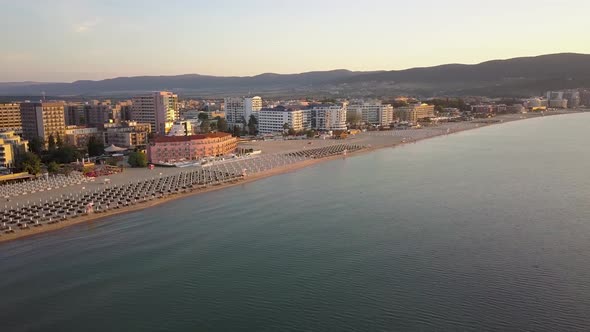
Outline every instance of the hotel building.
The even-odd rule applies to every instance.
[[[284,132],[284,125],[287,124],[289,128],[291,128],[298,132],[302,131],[309,128],[304,126],[304,110],[297,110],[280,106],[272,108],[263,108],[259,113],[259,133],[264,134],[280,133]]]
[[[99,132],[98,128],[93,127],[89,127],[67,126],[65,132],[65,137],[64,141],[68,144],[77,147],[86,147],[90,138],[95,137],[99,142],[103,142],[103,136],[101,132]]]
[[[434,105],[422,104],[414,104],[410,105],[401,107],[395,109],[395,116],[401,121],[416,123],[420,120],[427,118],[431,118],[435,116],[434,109]]]
[[[346,121],[346,115],[347,109],[346,105],[317,105],[312,107],[309,111],[310,116],[311,120],[311,128],[321,131],[347,130]]]
[[[0,132],[0,165],[5,167],[10,168],[14,167],[18,155],[27,152],[28,148],[28,142],[24,140],[13,131],[7,131],[3,132]]]
[[[383,104],[379,101],[375,102],[361,102],[355,103],[348,105],[347,112],[352,112],[357,114],[363,123],[367,124],[385,126],[389,126],[394,120],[394,110],[392,105],[388,104]]]
[[[259,113],[262,108],[262,98],[258,96],[241,98],[225,98],[224,101],[225,117],[230,129],[236,126],[242,127],[247,124],[251,115],[253,115],[258,118]]]
[[[166,135],[166,128],[170,128],[172,123],[179,118],[178,100],[178,96],[171,92],[161,91],[147,95],[137,96],[132,98],[132,109],[131,116],[133,121],[150,124],[152,132],[162,135]]]
[[[22,133],[22,128],[20,108],[19,104],[15,103],[0,103],[0,131],[13,131],[17,133]]]
[[[230,134],[226,133],[209,133],[211,134],[183,136],[160,136],[155,138],[147,147],[147,153],[149,162],[154,163],[167,163],[192,160],[197,160],[204,157],[225,155],[234,152],[237,147],[237,139]]]
[[[147,145],[148,141],[148,137],[151,131],[151,125],[146,123],[139,123],[131,121],[129,122],[125,122],[118,124],[113,123],[103,124],[103,135],[105,146],[113,145],[126,148],[139,147],[143,147]]]
[[[50,135],[64,137],[65,131],[65,125],[64,102],[26,102],[20,104],[20,109],[22,122],[23,136],[25,139],[30,140],[34,138],[39,138],[45,142],[47,142]]]

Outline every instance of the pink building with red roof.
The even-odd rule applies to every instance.
[[[230,134],[226,133],[211,133],[210,134],[183,136],[166,136],[156,137],[147,147],[148,160],[152,163],[166,163],[192,160],[196,160],[204,157],[217,156],[233,153],[237,147],[237,139]]]

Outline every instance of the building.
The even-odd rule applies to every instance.
[[[586,107],[590,106],[590,89],[582,89],[579,91],[580,95],[580,105],[586,106]]]
[[[394,122],[394,110],[392,105],[388,104],[383,104],[379,101],[374,102],[363,102],[351,103],[347,108],[347,112],[354,113],[361,119],[362,123],[373,125],[384,126],[388,126]]]
[[[86,121],[86,125],[90,127],[98,127],[105,123],[116,123],[120,122],[122,117],[120,108],[117,108],[112,105],[110,100],[100,101],[94,100],[89,103],[85,106],[84,113]]]
[[[232,97],[224,99],[225,118],[230,128],[237,126],[241,128],[247,124],[251,115],[258,117],[258,113],[262,108],[262,98],[258,96],[253,97],[239,98]]]
[[[258,118],[259,113],[263,106],[262,98],[258,96],[253,96],[255,97],[248,97],[244,98],[244,117],[246,121],[246,125],[247,124],[252,114],[253,115],[257,118]]]
[[[178,121],[173,124],[167,135],[168,136],[188,136],[193,134],[194,133],[193,128],[193,122],[189,121]]]
[[[435,116],[434,109],[434,105],[423,104],[417,103],[419,104],[414,104],[397,108],[395,110],[395,114],[399,121],[414,123],[427,118],[431,118]]]
[[[49,136],[52,135],[56,138],[59,136],[63,137],[65,133],[65,113],[64,115],[65,105],[63,102],[26,102],[20,104],[20,108],[23,132],[23,138],[30,140],[37,137],[47,143]]]
[[[13,131],[18,134],[22,133],[22,128],[20,108],[19,104],[15,103],[0,103],[0,131]]]
[[[90,138],[95,137],[99,142],[103,142],[103,134],[95,127],[88,127],[68,126],[65,130],[65,137],[64,142],[69,145],[77,147],[86,147]]]
[[[571,108],[575,108],[579,107],[581,103],[581,99],[580,92],[577,90],[566,90],[563,95],[563,99],[567,100],[567,107]]]
[[[161,91],[146,95],[138,96],[132,98],[132,109],[131,116],[133,121],[150,124],[152,132],[162,135],[166,135],[167,122],[170,129],[172,122],[179,118],[178,100],[178,96],[171,92]]]
[[[86,104],[79,102],[69,102],[64,105],[64,114],[66,126],[82,126],[87,124],[86,120],[85,115]]]
[[[237,147],[237,139],[230,134],[226,133],[211,133],[210,134],[183,136],[160,136],[155,138],[147,147],[148,160],[152,163],[169,163],[192,160],[197,160],[204,157],[217,156],[233,153]]]
[[[310,124],[311,128],[321,131],[347,130],[346,122],[347,104],[342,105],[315,105],[309,110]]]
[[[258,119],[258,123],[259,133],[263,134],[282,133],[285,129],[285,123],[289,129],[290,128],[298,132],[300,132],[309,128],[305,126],[304,117],[304,111],[290,108],[286,108],[282,106],[278,106],[273,108],[264,108],[259,112]]]
[[[113,123],[103,124],[103,138],[106,146],[113,145],[126,148],[141,147],[145,147],[148,143],[148,139],[151,132],[151,125],[146,123],[139,123],[131,121],[127,122],[123,122],[119,124]]]
[[[0,166],[11,168],[15,166],[17,158],[20,154],[27,152],[28,148],[28,141],[22,140],[20,136],[17,135],[15,131],[4,131],[0,133]]]
[[[549,107],[552,108],[567,108],[568,106],[568,100],[566,99],[552,99],[548,101],[549,103]]]

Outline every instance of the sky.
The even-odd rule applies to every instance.
[[[590,1],[586,0],[404,0],[214,0],[0,0],[0,82],[38,81],[47,82],[69,82],[82,79],[102,79],[122,76],[195,74],[229,76],[246,76],[269,72],[280,73],[295,73],[318,70],[345,69],[360,71],[373,70],[393,70],[452,63],[479,63],[487,60],[565,52],[590,53]]]

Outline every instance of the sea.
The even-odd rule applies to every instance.
[[[16,331],[589,331],[590,323],[590,112],[510,122],[321,163],[298,171],[166,203],[159,206],[0,245],[0,331]]]

